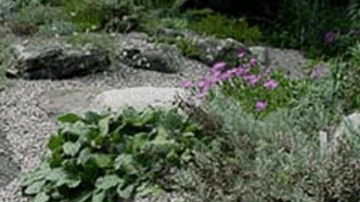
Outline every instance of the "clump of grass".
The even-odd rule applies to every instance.
[[[214,15],[209,15],[204,19],[199,22],[193,23],[188,27],[198,32],[204,33],[208,35],[214,35],[218,38],[226,38],[230,37],[235,39],[235,40],[243,42],[243,41],[254,42],[258,41],[262,36],[261,32],[260,32],[258,27],[249,28],[247,22],[243,20],[238,21],[229,19],[219,14]]]
[[[8,58],[12,57],[11,56],[11,51],[10,47],[14,40],[14,39],[10,37],[0,38],[0,91],[4,90],[12,86],[12,82],[6,76],[6,70],[8,67],[6,66]]]
[[[48,5],[41,5],[43,4],[35,5],[32,4],[25,7],[20,10],[18,18],[16,18],[17,21],[22,22],[32,22],[36,24],[37,25],[42,25],[46,24],[51,23],[54,21],[65,20],[70,20],[70,16],[61,9],[58,7],[52,7]]]

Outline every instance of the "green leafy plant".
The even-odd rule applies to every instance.
[[[186,29],[189,25],[188,21],[186,19],[180,18],[164,18],[166,19],[162,19],[162,20],[165,24],[166,27],[176,29]]]
[[[214,35],[218,38],[226,38],[230,37],[236,39],[234,40],[242,41],[255,42],[259,40],[262,36],[260,31],[258,27],[249,28],[247,22],[242,19],[237,22],[236,20],[231,20],[219,14],[214,15],[209,15],[204,19],[202,21],[190,24],[189,28],[190,28],[198,32],[204,33],[208,35]]]
[[[131,198],[154,191],[161,193],[168,189],[172,186],[161,182],[160,178],[165,177],[170,167],[183,167],[192,159],[192,151],[195,145],[206,143],[215,137],[200,132],[196,123],[179,115],[176,108],[165,109],[159,108],[146,108],[143,112],[138,112],[132,108],[127,107],[117,113],[113,113],[104,111],[100,114],[88,110],[82,117],[70,112],[60,116],[56,119],[62,123],[55,134],[52,135],[46,145],[51,149],[51,153],[43,157],[41,165],[34,171],[21,175],[21,184],[24,195],[34,198],[34,202],[59,201],[67,200],[78,201],[113,201]]]
[[[94,26],[95,27],[98,27],[105,19],[107,11],[105,10],[103,5],[101,1],[91,0],[80,0],[82,1],[69,0],[64,3],[61,8],[62,8],[64,12],[68,14],[70,16],[72,16],[72,22],[76,23],[79,29],[84,31],[87,30],[92,30]]]
[[[193,58],[199,57],[200,53],[201,55],[201,50],[194,45],[190,40],[182,38],[181,38],[175,42],[177,46],[180,50],[182,54],[188,57]]]
[[[53,24],[48,24],[41,26],[40,27],[40,32],[42,33],[49,34],[68,35],[73,34],[78,31],[76,24],[72,23],[73,22],[68,22],[61,20],[62,21],[58,21],[51,23]]]
[[[11,48],[11,44],[12,44],[14,39],[9,37],[5,37],[0,39],[0,91],[1,91],[8,87],[12,86],[14,82],[6,77],[6,69],[9,62],[8,58],[10,58],[12,53]]]
[[[70,20],[69,16],[60,9],[56,7],[44,6],[40,4],[41,5],[30,5],[25,7],[20,10],[20,14],[18,18],[16,20],[20,22],[32,22],[38,25],[44,25],[42,24],[52,23],[53,21],[66,20]]]

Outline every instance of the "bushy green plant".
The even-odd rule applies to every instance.
[[[307,153],[305,135],[298,131],[292,131],[292,127],[286,122],[292,121],[281,115],[273,114],[267,119],[263,121],[258,120],[252,115],[245,112],[243,107],[233,98],[228,98],[220,93],[218,97],[214,97],[208,105],[214,113],[224,118],[225,122],[220,130],[221,136],[217,136],[215,141],[201,152],[195,152],[195,161],[191,162],[190,166],[174,177],[183,192],[188,194],[187,201],[275,201],[280,200],[287,201],[308,201],[309,197],[303,191],[298,189],[304,185],[303,177],[307,176],[306,168]]]
[[[346,71],[347,67],[346,63],[339,62],[342,58],[336,58],[329,63],[329,69],[332,71],[328,74],[311,82],[311,87],[308,94],[297,100],[295,100],[289,108],[288,112],[288,116],[295,120],[297,127],[300,127],[302,131],[307,132],[309,138],[316,138],[318,131],[323,129],[327,125],[332,122],[336,122],[338,117],[343,114],[344,104],[343,98],[345,98],[346,87],[345,83],[346,79]]]
[[[78,31],[76,24],[74,24],[74,23],[61,20],[60,21],[56,21],[51,24],[46,24],[42,26],[40,26],[40,32],[45,34],[49,34],[68,35],[73,34]]]
[[[167,28],[178,29],[186,29],[189,25],[188,21],[186,19],[180,18],[164,18],[166,19],[162,19],[162,20]]]
[[[30,5],[25,7],[20,10],[20,13],[19,17],[15,20],[22,22],[29,22],[29,21],[37,24],[38,25],[42,25],[48,23],[52,23],[53,21],[57,21],[62,19],[64,20],[69,19],[69,16],[60,9],[56,7],[44,6],[40,4],[41,5]]]
[[[360,76],[360,51],[359,53],[360,47],[358,42],[355,46],[349,47],[347,53],[350,57],[347,67],[344,72],[345,76],[344,80],[345,90],[344,89],[345,100],[347,100],[345,110],[347,113],[351,113],[351,112],[360,108],[360,86],[358,80],[359,82]]]
[[[87,30],[91,30],[95,27],[99,27],[101,24],[106,18],[109,11],[107,10],[102,1],[90,0],[71,0],[64,2],[62,8],[64,12],[73,17],[71,18],[72,22],[76,23],[79,29],[83,31]]]
[[[177,46],[180,50],[183,55],[189,57],[189,58],[193,58],[200,57],[198,56],[202,53],[200,49],[195,46],[190,40],[182,38],[181,38],[175,42]]]
[[[9,37],[5,37],[0,39],[0,87],[1,91],[8,87],[12,86],[13,82],[6,77],[6,71],[7,65],[9,62],[8,58],[10,58],[12,53],[11,50],[11,46],[13,42],[14,39],[13,39]]]
[[[70,112],[60,116],[56,119],[62,123],[55,134],[52,135],[46,145],[51,149],[51,153],[46,154],[42,159],[41,165],[35,170],[21,175],[21,183],[23,194],[41,202],[70,200],[75,201],[116,201],[120,199],[127,199],[149,194],[163,193],[166,189],[171,189],[171,184],[161,183],[161,179],[167,175],[171,167],[184,168],[192,158],[192,151],[197,144],[205,144],[215,137],[201,132],[196,123],[178,114],[176,108],[147,108],[141,112],[127,107],[117,113],[106,111],[99,114],[88,110],[82,117]]]
[[[214,15],[215,12],[211,9],[210,8],[206,8],[204,9],[199,9],[191,10],[187,10],[184,16],[192,23],[201,21],[205,19],[210,15]]]
[[[218,38],[226,38],[230,37],[236,39],[234,40],[242,41],[257,42],[262,36],[262,35],[257,26],[249,28],[247,22],[243,20],[235,21],[237,20],[230,20],[218,13],[215,15],[209,15],[204,19],[202,21],[190,24],[189,28],[190,28],[198,32],[205,33],[208,35],[214,35]]]

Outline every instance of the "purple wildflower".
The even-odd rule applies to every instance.
[[[246,54],[246,49],[244,48],[240,48],[237,53],[238,53],[238,57],[241,58],[245,56]]]
[[[180,84],[180,86],[184,88],[188,88],[192,86],[193,85],[190,81],[186,81]]]
[[[256,104],[256,108],[259,112],[260,111],[266,108],[267,104],[268,103],[264,102],[258,101]]]
[[[250,63],[251,66],[254,67],[256,66],[256,58],[252,58],[249,63]]]
[[[270,90],[271,90],[275,89],[278,85],[278,83],[274,80],[269,80],[265,82],[264,86]]]

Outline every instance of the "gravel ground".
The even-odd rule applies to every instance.
[[[49,136],[56,130],[57,124],[42,108],[37,98],[44,92],[53,90],[92,87],[100,89],[117,89],[142,86],[167,87],[177,87],[182,80],[176,76],[179,74],[165,74],[158,72],[142,70],[134,70],[129,68],[125,68],[116,72],[105,74],[101,73],[80,78],[57,81],[44,80],[30,81],[19,79],[11,89],[0,93],[0,169],[0,202],[26,202],[31,201],[25,198],[21,198],[19,178],[17,176],[18,172],[25,172],[37,166],[40,161],[40,156],[45,152],[50,151],[43,146]],[[275,68],[276,64],[282,63],[290,69],[294,69],[306,61],[301,55],[299,51],[289,50],[271,49],[268,54],[272,60],[271,68]],[[189,78],[189,73],[194,73],[197,75],[202,75],[209,68],[197,61],[185,59],[184,62],[184,76]],[[177,201],[175,196],[170,193],[159,201],[165,201],[169,198],[173,199],[170,201]],[[1,165],[1,162],[8,162],[5,158],[10,158],[11,163]],[[153,201],[149,198],[140,201]]]

